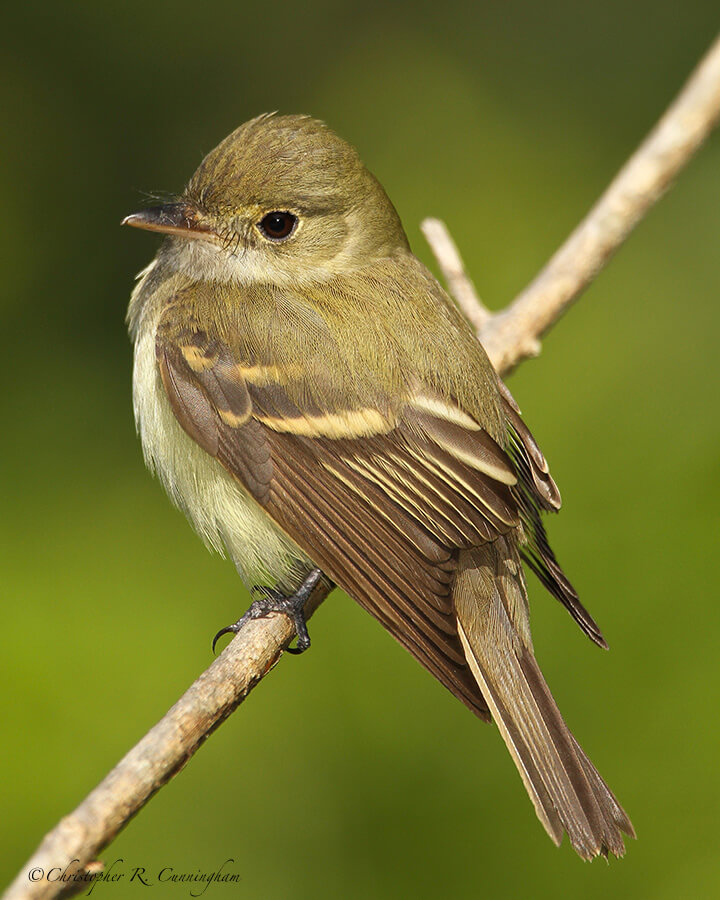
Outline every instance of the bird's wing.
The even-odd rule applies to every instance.
[[[566,830],[573,846],[584,858],[625,852],[621,831],[633,835],[632,824],[565,725],[534,658],[529,633],[525,588],[515,535],[521,524],[534,528],[540,510],[560,501],[543,459],[507,396],[512,459],[471,416],[432,392],[409,391],[400,407],[339,401],[327,385],[318,393],[336,401],[322,404],[291,368],[247,362],[221,341],[204,334],[159,329],[156,344],[158,365],[171,407],[184,430],[223,465],[320,568],[389,630],[430,672],[481,718],[495,717],[544,827],[557,844]],[[552,576],[540,539],[545,532],[533,531],[529,544]]]
[[[487,718],[487,705],[466,663],[451,602],[451,591],[459,550],[478,546],[516,528],[520,521],[514,490],[518,480],[510,458],[475,420],[455,406],[429,393],[416,392],[398,410],[381,412],[375,407],[321,408],[292,382],[292,375],[273,366],[252,365],[237,359],[228,346],[200,332],[171,333],[158,329],[156,352],[162,379],[173,412],[186,432],[240,481],[249,493],[308,555],[334,581],[380,621],[425,667],[478,714]]]
[[[566,608],[586,635],[601,647],[607,648],[607,644],[597,624],[580,601],[576,591],[562,570],[550,546],[541,517],[542,512],[556,512],[561,506],[560,494],[551,476],[544,456],[521,417],[519,408],[506,386],[499,381],[504,413],[508,424],[508,452],[518,476],[518,482],[512,489],[523,525],[525,540],[521,548],[521,556],[543,584]]]

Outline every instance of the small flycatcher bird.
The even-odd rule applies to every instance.
[[[623,833],[634,836],[631,822],[562,719],[533,654],[522,559],[597,645],[606,646],[600,631],[569,583],[548,544],[540,513],[559,509],[560,497],[544,457],[465,319],[429,271],[412,254],[397,211],[352,147],[320,122],[305,116],[263,115],[239,127],[205,158],[179,199],[128,216],[123,223],[168,235],[133,291],[127,318],[134,343],[134,409],[146,461],[208,546],[230,555],[247,586],[260,594],[244,617],[224,631],[237,631],[247,619],[281,611],[291,616],[297,630],[299,652],[310,644],[302,608],[318,583],[338,585],[384,625],[434,676],[483,720],[495,719],[547,834],[559,845],[565,832],[582,858],[624,853]]]

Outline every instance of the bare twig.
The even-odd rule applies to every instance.
[[[449,292],[478,334],[482,332],[491,316],[490,311],[485,308],[478,296],[471,280],[467,274],[457,247],[444,222],[434,218],[427,218],[421,224],[422,231],[436,258]]]
[[[165,715],[114,768],[77,808],[48,833],[35,853],[3,896],[4,900],[68,897],[78,883],[88,887],[87,866],[92,866],[96,856],[164,784],[183,767],[206,739],[234,710],[275,665],[295,635],[294,627],[285,615],[274,615],[268,618],[251,621],[242,629],[221,654]],[[305,607],[310,616],[329,591],[321,581]],[[97,875],[103,870],[96,866]]]
[[[479,335],[501,375],[538,349],[538,340],[579,295],[700,145],[720,116],[720,40],[710,50],[667,113],[603,195],[600,201],[530,286],[506,310],[489,318],[477,300],[448,234],[431,225],[424,228],[456,297],[480,331]],[[47,880],[51,869],[58,875],[75,859],[68,871],[81,873],[162,785],[184,766],[197,749],[273,667],[294,635],[292,627],[284,615],[250,622],[152,730],[121,761],[94,791],[50,832],[3,897],[8,900],[58,897],[65,889],[62,880]],[[321,584],[312,599],[312,612],[325,596],[326,588]]]
[[[488,318],[487,310],[479,303],[473,305],[473,296],[456,272],[459,258],[454,247],[431,220],[426,220],[423,230],[447,278],[450,291],[473,325],[491,360],[501,374],[509,371],[524,359],[537,355],[540,348],[539,339],[580,295],[627,237],[637,223],[660,197],[697,150],[720,118],[720,41],[719,37],[697,67],[676,99],[632,157],[628,161],[590,212],[536,277],[506,309]]]

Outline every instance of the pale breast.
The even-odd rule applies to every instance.
[[[158,476],[172,500],[185,514],[206,545],[224,555],[226,550],[248,587],[263,585],[295,590],[313,564],[306,556],[217,461],[200,448],[184,431],[175,419],[161,381],[155,355],[155,337],[158,315],[146,309],[139,324],[136,337],[133,379],[133,396],[136,425],[141,438],[146,465]]]

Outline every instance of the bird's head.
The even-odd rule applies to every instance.
[[[240,126],[207,155],[178,199],[128,216],[123,224],[172,235],[168,257],[191,276],[208,280],[247,282],[268,281],[279,285],[302,283],[346,272],[408,249],[407,240],[395,209],[377,180],[363,165],[354,148],[331,131],[325,124],[306,116],[263,115]]]

